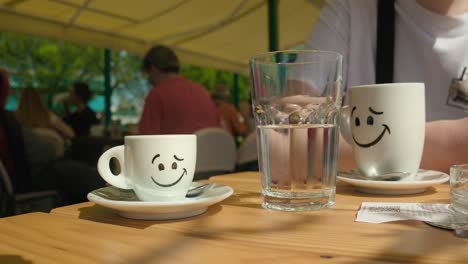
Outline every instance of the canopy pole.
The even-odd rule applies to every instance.
[[[268,0],[268,19],[269,41],[269,51],[274,51],[278,50],[279,46],[279,42],[278,23],[278,0]]]
[[[238,110],[239,108],[239,75],[238,73],[234,73],[233,76],[233,86],[232,91],[233,97],[232,99],[233,103]]]
[[[111,80],[111,53],[110,49],[105,49],[104,52],[104,85],[105,91],[104,89],[105,101],[105,126],[107,129],[109,125],[111,120],[111,101],[112,89],[110,84]]]

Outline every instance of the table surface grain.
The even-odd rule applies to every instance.
[[[212,263],[216,262],[231,263],[304,263],[468,263],[468,240],[454,236],[453,232],[432,227],[417,221],[405,221],[381,224],[355,223],[356,214],[362,202],[408,202],[449,203],[449,185],[444,183],[421,194],[397,196],[370,195],[357,192],[351,186],[338,182],[336,204],[328,210],[292,213],[267,210],[262,208],[258,173],[250,172],[213,177],[208,181],[228,185],[234,188],[235,194],[219,204],[211,206],[205,214],[191,218],[166,221],[149,221],[125,219],[119,216],[112,210],[88,202],[54,209],[50,214],[34,213],[0,219],[0,263],[110,263]]]

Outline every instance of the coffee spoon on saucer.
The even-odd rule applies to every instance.
[[[464,238],[468,238],[468,229],[458,228],[459,229],[455,229],[455,232],[454,230],[456,236]],[[466,226],[463,228],[468,228],[468,226],[464,225]]]
[[[187,192],[186,197],[190,198],[193,197],[200,195],[210,184],[206,183],[207,184],[202,183],[198,183],[201,185],[197,185],[195,186],[190,188]]]
[[[381,175],[373,176],[367,176],[363,175],[358,171],[352,170],[350,171],[339,171],[338,174],[340,176],[352,179],[364,180],[381,181],[399,181],[404,179],[413,174],[409,172],[394,172]]]

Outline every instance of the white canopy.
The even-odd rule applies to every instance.
[[[143,54],[154,44],[162,44],[170,46],[177,52],[183,63],[212,67],[243,73],[247,73],[247,61],[250,56],[268,50],[268,36],[267,1],[263,0],[98,0],[0,0],[0,30],[27,34],[42,37],[63,40],[117,50],[127,50],[134,53]],[[312,27],[322,4],[322,0],[309,1],[303,0],[281,0],[278,7],[279,39],[279,49],[287,49],[302,44]]]

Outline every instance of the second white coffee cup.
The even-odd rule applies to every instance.
[[[353,147],[355,158],[360,171],[367,176],[383,175],[388,173],[403,172],[417,173],[422,156],[425,134],[425,89],[423,83],[392,83],[388,84],[376,84],[351,87],[348,93],[350,105],[342,109],[341,130],[343,136]]]
[[[175,200],[184,198],[192,182],[194,174],[196,161],[196,135],[150,135],[148,136],[125,136],[125,145],[115,147],[108,150],[102,154],[98,161],[98,171],[102,178],[108,183],[118,188],[125,189],[133,189],[139,199],[145,201],[164,201]],[[120,175],[113,175],[108,164],[112,158],[116,158],[122,167]]]

